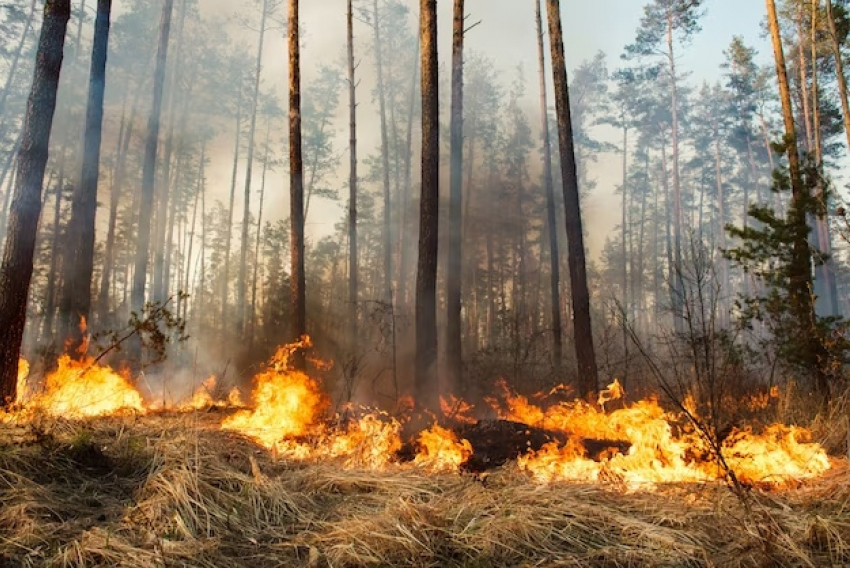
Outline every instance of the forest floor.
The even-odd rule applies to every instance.
[[[112,418],[78,422],[43,420],[20,426],[0,423],[0,566],[254,567],[277,566],[617,566],[832,566],[850,564],[850,467],[838,460],[825,477],[790,489],[751,492],[748,508],[722,484],[670,485],[630,492],[611,484],[539,484],[511,465],[500,468],[484,479],[467,475],[430,475],[406,465],[383,472],[347,471],[335,463],[305,463],[282,460],[237,434],[218,430],[221,414],[198,412]]]

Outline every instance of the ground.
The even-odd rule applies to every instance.
[[[385,471],[344,470],[337,462],[307,463],[281,459],[240,435],[219,430],[220,416],[215,411],[116,417],[74,422],[38,418],[24,425],[0,425],[0,566],[253,567],[280,566],[605,566],[832,566],[850,563],[850,516],[844,511],[850,501],[850,467],[838,460],[825,477],[783,490],[751,490],[748,508],[721,483],[661,486],[633,492],[609,481],[590,485],[537,483],[511,464],[482,477],[458,474],[431,475],[413,466],[394,466]]]

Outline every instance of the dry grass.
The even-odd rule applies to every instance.
[[[36,427],[0,426],[0,566],[254,567],[277,566],[605,566],[826,566],[850,563],[850,486],[847,467],[840,464],[825,478],[794,489],[771,493],[753,493],[754,510],[750,515],[722,485],[669,486],[650,492],[624,493],[614,485],[539,485],[512,467],[502,468],[483,481],[459,475],[430,476],[409,468],[385,472],[344,471],[337,463],[307,464],[278,460],[246,439],[216,429],[220,415],[194,414],[114,418],[91,423],[43,422]]]

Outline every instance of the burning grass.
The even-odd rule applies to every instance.
[[[763,566],[768,553],[781,566],[820,566],[850,562],[850,525],[845,512],[850,493],[847,467],[840,463],[826,475],[793,488],[764,492],[752,490],[754,509],[750,515],[722,484],[673,484],[629,492],[616,479],[589,484],[539,483],[515,465],[497,469],[484,480],[469,475],[431,473],[418,467],[393,467],[381,471],[343,468],[343,457],[310,463],[279,457],[241,435],[219,429],[220,412],[176,414],[165,413],[68,422],[52,419],[20,426],[0,425],[0,565],[19,566],[337,566]]]
[[[850,562],[850,524],[843,512],[850,493],[845,462],[831,461],[806,429],[777,425],[729,430],[721,450],[749,494],[731,493],[697,431],[650,399],[606,411],[605,404],[623,395],[615,382],[595,406],[582,401],[540,404],[506,390],[491,403],[501,420],[474,421],[470,405],[458,400],[444,400],[444,410],[456,427],[434,424],[422,432],[404,434],[403,420],[375,411],[329,418],[327,396],[317,380],[287,367],[293,350],[310,344],[305,342],[281,348],[264,371],[256,376],[249,407],[217,390],[214,378],[206,380],[185,404],[148,401],[124,376],[91,360],[63,360],[38,390],[22,379],[25,395],[14,412],[0,416],[0,566],[394,566],[760,566],[768,562],[796,567]]]

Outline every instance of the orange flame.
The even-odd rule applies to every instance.
[[[454,433],[438,425],[434,425],[429,429],[421,432],[419,436],[420,451],[413,461],[418,465],[434,470],[455,470],[472,455],[473,449],[469,441],[465,439],[459,441]]]
[[[252,395],[252,409],[241,411],[224,420],[221,428],[239,431],[257,440],[264,445],[271,448],[284,438],[306,435],[312,425],[316,424],[327,406],[327,399],[316,382],[302,372],[289,369],[289,359],[296,350],[311,345],[308,337],[302,341],[281,347],[273,357],[267,370],[257,375],[254,380],[255,386]]]
[[[43,392],[32,397],[28,403],[27,407],[40,409],[51,415],[70,419],[108,415],[127,410],[144,413],[146,409],[140,394],[126,379],[107,366],[101,366],[89,358],[74,360],[67,355],[62,355],[58,362],[58,368],[46,377]]]
[[[714,460],[696,457],[710,455],[704,441],[694,431],[674,432],[673,424],[682,422],[681,418],[662,409],[655,400],[645,400],[607,414],[581,401],[557,404],[546,409],[530,404],[525,397],[507,393],[507,409],[503,417],[567,434],[569,442],[564,445],[549,444],[537,452],[520,458],[518,463],[535,478],[544,481],[596,481],[607,475],[613,474],[631,487],[670,482],[696,482],[724,478]],[[736,430],[726,439],[722,451],[725,460],[741,480],[748,482],[778,482],[816,477],[831,467],[824,449],[818,444],[808,443],[808,430],[777,425],[767,428],[761,435],[748,430]],[[631,448],[624,454],[618,451],[598,461],[588,458],[582,440],[603,440],[628,444]]]

